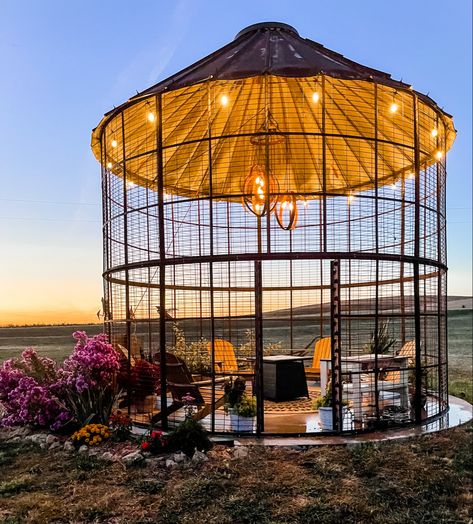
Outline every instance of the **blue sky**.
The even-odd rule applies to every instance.
[[[0,265],[0,323],[50,319],[55,315],[64,320],[93,320],[101,298],[102,247],[99,167],[90,150],[90,132],[106,110],[227,43],[242,28],[256,22],[275,20],[292,24],[301,34],[364,64],[391,73],[393,77],[412,84],[416,90],[427,93],[453,116],[459,136],[448,158],[448,234],[449,294],[471,295],[472,108],[471,103],[471,2],[467,0],[444,1],[430,0],[386,2],[380,1],[241,1],[235,2],[190,0],[133,2],[120,0],[108,1],[2,0],[0,23],[0,62],[3,74],[0,84],[0,175],[3,184],[0,194],[0,238],[2,255]]]

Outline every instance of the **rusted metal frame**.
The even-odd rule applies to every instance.
[[[340,260],[332,260],[330,264],[331,294],[331,386],[332,402],[333,430],[339,432],[343,431],[343,415],[342,392],[343,387],[342,380],[342,371],[341,366],[342,362],[341,339],[341,311],[340,288]]]
[[[127,180],[126,165],[127,161],[126,156],[125,133],[125,126],[124,115],[122,111],[121,116],[121,129],[122,151],[123,179],[123,195],[124,217],[124,249],[125,283],[125,300],[126,318],[125,316],[126,328],[127,354],[129,366],[129,372],[131,372],[131,358],[132,354],[131,349],[132,342],[131,335],[130,300],[129,266],[128,261],[128,203]],[[128,403],[128,414],[130,414],[130,403]],[[130,390],[128,390],[127,395],[130,399]]]
[[[403,346],[406,341],[406,328],[404,315],[405,313],[405,303],[404,270],[404,264],[402,261],[400,264],[400,307],[402,315],[401,316],[401,321],[400,325],[401,329],[401,342]],[[405,215],[406,211],[405,194],[405,178],[402,176],[401,183],[401,240],[400,250],[401,252],[401,256],[404,256],[405,252],[405,235],[406,219]]]
[[[228,337],[231,342],[232,339],[232,321],[231,310],[232,312],[231,303],[231,263],[229,260],[227,264],[228,278]],[[227,231],[227,253],[229,254],[231,253],[230,216],[230,203],[227,199],[226,204],[226,209]]]
[[[149,191],[151,191],[148,184],[145,189],[146,199],[146,223],[147,245],[147,255],[148,261],[150,260],[151,246],[150,221]],[[152,326],[151,322],[148,322],[148,341],[149,357],[150,363],[153,359],[152,342]],[[148,319],[152,319],[152,306],[151,301],[152,295],[151,288],[147,289],[148,302]],[[149,266],[147,271],[148,275],[148,282],[151,282],[152,278],[151,273],[151,266]],[[154,110],[156,115],[157,112],[156,103],[156,98],[154,101],[155,106]]]
[[[385,253],[380,254],[359,252],[350,253],[333,251],[320,253],[314,252],[295,252],[291,253],[287,252],[273,252],[269,254],[263,253],[259,256],[253,253],[249,254],[248,253],[225,255],[215,255],[214,260],[219,262],[236,261],[253,261],[258,258],[262,260],[315,259],[329,259],[327,260],[342,258],[355,260],[377,260],[411,263],[413,263],[417,260],[422,264],[429,265],[437,268],[446,271],[447,267],[443,264],[433,260],[420,257],[417,259],[411,255],[406,255],[403,257],[397,254]],[[195,257],[187,256],[166,260],[165,264],[170,266],[174,265],[193,264],[199,261],[203,263],[211,261],[210,256]],[[129,268],[138,268],[147,267],[148,262],[144,261],[129,263]],[[126,269],[124,265],[109,270],[105,275]],[[151,259],[150,264],[155,265],[160,261]]]
[[[202,287],[203,289],[202,280],[202,263],[199,263],[199,319],[200,337],[203,338],[203,310]],[[198,221],[198,248],[199,258],[202,257],[202,239],[201,226],[202,228],[201,219],[201,208],[200,204],[202,199],[198,199],[197,203]]]
[[[159,261],[159,344],[160,366],[161,389],[160,400],[160,407],[162,416],[161,421],[161,426],[166,430],[168,426],[167,401],[167,379],[166,356],[166,266],[165,262],[166,256],[164,218],[165,211],[164,206],[164,175],[163,168],[164,164],[163,159],[163,119],[162,94],[158,94],[155,99],[158,119],[157,126],[157,134],[156,138],[157,144],[157,157],[156,161],[157,169],[158,211],[158,224],[159,252],[160,256]]]
[[[421,349],[421,320],[419,279],[420,267],[420,199],[420,159],[419,148],[418,125],[418,102],[416,94],[413,92],[413,122],[414,126],[413,130],[414,144],[415,186],[414,252],[413,270],[414,278],[413,284],[414,298],[415,343],[415,383],[414,404],[415,422],[421,424],[422,412],[421,400],[422,390],[422,372]]]
[[[289,288],[289,298],[290,320],[290,345],[291,351],[293,348],[293,265],[294,261],[292,259],[288,261],[289,263],[289,281],[290,279]],[[291,229],[289,232],[289,241],[290,247],[289,245],[290,252],[292,252],[293,238],[293,232]]]
[[[375,192],[374,202],[375,208],[375,253],[379,256],[379,218],[378,213],[379,209],[378,205],[379,201],[378,197],[379,193],[379,183],[378,140],[378,84],[374,82],[374,134],[375,138],[374,147],[374,180],[375,184],[374,188]],[[375,263],[375,308],[374,343],[375,347],[374,368],[374,383],[375,405],[376,422],[378,425],[380,421],[379,398],[379,386],[378,382],[379,376],[378,350],[379,336],[379,284],[379,260],[377,256]]]
[[[323,252],[327,252],[327,179],[326,181],[327,173],[326,144],[326,96],[325,75],[322,75],[322,80],[321,84],[322,88],[322,190],[323,196],[322,200],[323,228]]]
[[[263,318],[262,309],[262,263],[261,258],[257,258],[254,263],[255,277],[255,365],[255,384],[257,404],[257,410],[256,431],[258,435],[264,432],[264,409],[263,386],[263,341],[262,322]],[[261,247],[261,226],[258,230],[258,246]],[[260,224],[261,217],[258,216],[257,219]]]
[[[208,167],[209,189],[209,230],[210,234],[209,241],[209,252],[210,256],[209,269],[210,301],[210,324],[211,331],[210,335],[211,349],[211,402],[211,431],[215,433],[215,412],[216,406],[215,397],[216,393],[215,370],[215,320],[214,287],[213,267],[214,261],[214,231],[213,194],[213,174],[212,137],[211,112],[213,107],[212,100],[212,96],[210,82],[207,82],[207,123],[208,145]]]
[[[102,187],[102,218],[103,222],[102,231],[104,245],[103,256],[103,272],[105,273],[111,265],[110,256],[110,237],[109,230],[110,226],[109,217],[109,199],[108,188],[110,175],[106,167],[106,144],[105,135],[102,133],[101,140],[101,165]],[[103,278],[104,303],[102,305],[104,318],[103,319],[104,330],[107,334],[109,341],[111,341],[111,329],[112,325],[110,321],[110,291],[111,283],[106,280],[108,279]]]
[[[271,184],[269,183],[270,177],[271,162],[270,161],[269,124],[269,116],[271,105],[271,97],[270,90],[268,87],[268,75],[264,74],[264,96],[265,118],[265,168],[268,181],[267,183],[266,200],[266,252],[271,253],[271,196],[270,192],[271,188]]]

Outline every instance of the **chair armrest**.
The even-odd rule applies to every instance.
[[[212,381],[211,379],[207,379],[207,380],[198,381],[194,381],[193,380],[192,385],[201,386],[205,386],[212,385]],[[225,377],[227,376],[223,377],[216,377],[215,379],[215,383],[221,383],[226,381],[230,379],[230,377]]]

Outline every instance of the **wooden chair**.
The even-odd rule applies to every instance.
[[[171,353],[166,353],[166,381],[168,390],[172,396],[172,404],[166,408],[167,416],[184,407],[185,403],[182,399],[186,396],[190,396],[195,399],[193,404],[198,408],[193,417],[196,420],[201,420],[210,414],[213,409],[217,409],[223,405],[225,401],[225,394],[223,388],[219,391],[215,393],[215,401],[212,407],[212,380],[194,381],[190,372],[185,363],[182,359]],[[163,408],[161,411],[152,417],[152,423],[154,424],[161,420],[163,415]],[[229,377],[219,377],[214,380],[218,384],[228,381]]]
[[[221,339],[214,339],[214,367],[215,373],[222,374],[240,375],[244,376],[253,374],[253,370],[249,369],[243,370],[239,369],[238,361],[237,361],[233,344],[231,342]],[[212,343],[208,341],[207,348],[210,356],[212,353]]]
[[[329,359],[331,356],[331,337],[323,337],[318,340],[315,344],[313,357],[312,366],[305,369],[306,374],[306,378],[313,380],[320,379],[320,359]]]
[[[401,356],[409,358],[409,367],[412,366],[415,359],[415,340],[407,341],[396,354],[396,356]],[[383,383],[393,383],[395,384],[400,382],[401,376],[400,371],[387,371],[382,380]]]

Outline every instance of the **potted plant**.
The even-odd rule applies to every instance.
[[[237,378],[225,385],[225,411],[230,415],[231,429],[238,432],[252,432],[255,424],[256,410],[256,397],[247,395],[245,391],[246,385],[244,378]]]
[[[370,342],[364,346],[364,352],[369,354],[371,353],[384,354],[388,354],[397,341],[396,339],[391,337],[388,330],[389,322],[381,323],[379,324],[376,337],[376,330],[373,330],[370,337]]]
[[[329,381],[326,388],[326,394],[315,399],[313,403],[313,408],[319,412],[319,423],[322,430],[326,430],[333,431],[333,412],[332,391],[331,382]],[[348,401],[342,401],[342,407],[343,419],[347,410],[346,406],[348,405]]]

